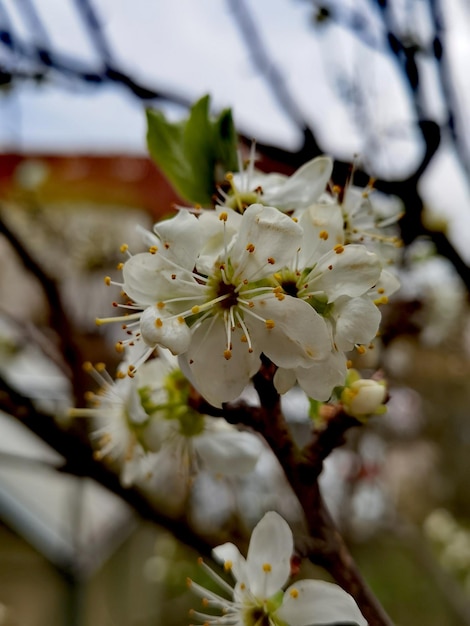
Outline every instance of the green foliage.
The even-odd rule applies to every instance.
[[[216,185],[227,171],[237,170],[237,137],[230,108],[223,110],[216,119],[211,119],[209,115],[210,96],[206,95],[193,105],[187,119],[174,123],[168,121],[160,111],[148,109],[147,114],[148,131],[147,140],[150,155],[181,197],[190,202],[205,205],[209,205],[216,190]]]

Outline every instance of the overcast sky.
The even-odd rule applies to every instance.
[[[366,159],[366,166],[376,175],[400,177],[409,173],[420,159],[422,147],[413,132],[414,114],[400,76],[391,59],[372,48],[381,45],[382,27],[377,15],[369,10],[363,12],[372,47],[358,43],[356,38],[340,26],[314,27],[312,23],[312,3],[304,0],[246,0],[267,51],[305,119],[311,125],[325,150],[350,160],[356,152]],[[93,0],[116,65],[145,85],[195,99],[210,92],[215,110],[231,105],[238,128],[259,140],[294,148],[302,140],[297,127],[279,106],[262,74],[257,70],[238,29],[228,0],[131,0]],[[88,87],[60,77],[52,83],[40,87],[26,82],[0,97],[0,150],[103,153],[118,152],[146,153],[144,106],[122,86]],[[457,166],[452,151],[442,147],[423,181],[423,195],[437,213],[441,212],[452,220],[452,237],[468,260],[470,197],[467,181]],[[56,51],[79,59],[90,68],[100,70],[101,58],[91,41],[77,11],[77,0],[32,0],[47,31],[47,41]],[[470,111],[470,85],[467,62],[470,57],[470,10],[463,0],[445,0],[452,36],[448,38],[448,52],[461,62],[454,64],[457,84],[468,83],[468,89],[460,89],[461,107]],[[14,0],[0,0],[0,23],[7,19],[23,41],[41,42],[42,33],[29,27],[18,9],[24,4]],[[428,114],[438,120],[444,111],[431,66],[422,72],[430,95]],[[407,3],[395,0],[395,6],[414,6],[411,17],[418,36],[426,44],[427,28],[423,2]],[[365,0],[342,0],[342,6],[357,9],[371,4]],[[0,47],[0,62],[13,63],[12,56]],[[359,96],[356,107],[350,108],[351,98]],[[373,161],[367,162],[367,155],[374,153]],[[179,109],[168,109],[176,117]]]

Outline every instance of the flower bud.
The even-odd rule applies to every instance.
[[[377,381],[370,379],[355,378],[354,373],[349,372],[355,379],[344,388],[341,397],[341,401],[344,407],[345,412],[354,417],[360,419],[365,417],[384,413],[386,409],[383,403],[386,399],[387,393],[386,385],[384,381]],[[355,372],[356,376],[359,375]]]

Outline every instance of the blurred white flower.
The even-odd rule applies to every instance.
[[[332,173],[333,165],[331,158],[324,156],[317,157],[307,162],[290,176],[278,173],[265,173],[255,169],[255,146],[253,143],[246,167],[244,167],[239,156],[239,172],[233,174],[227,173],[228,191],[220,190],[221,198],[219,205],[243,213],[247,207],[253,204],[262,204],[268,206],[273,206],[284,211],[305,208],[313,204],[325,190]]]

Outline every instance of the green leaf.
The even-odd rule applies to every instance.
[[[193,203],[209,205],[216,190],[216,184],[222,181],[225,172],[237,170],[237,137],[230,109],[226,109],[213,121],[209,116],[209,96],[204,96],[191,107],[188,119],[178,122],[169,122],[161,112],[147,109],[147,122],[148,126],[147,141],[150,155],[181,197]]]

